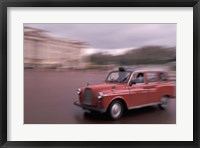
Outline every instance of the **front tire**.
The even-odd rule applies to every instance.
[[[116,120],[120,118],[122,116],[123,112],[123,106],[121,102],[122,101],[116,100],[111,103],[108,112],[109,110],[109,115],[111,119]]]
[[[161,101],[159,105],[159,106],[161,109],[165,109],[167,107],[169,99],[169,97],[165,96],[164,95],[161,99]]]

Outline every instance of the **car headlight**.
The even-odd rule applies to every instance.
[[[102,99],[103,97],[103,93],[101,92],[99,92],[97,97],[98,99]]]
[[[77,90],[77,91],[78,96],[81,92],[81,89],[79,87]]]

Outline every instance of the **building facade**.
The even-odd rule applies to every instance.
[[[79,41],[65,39],[58,37],[53,36],[48,34],[49,33],[42,30],[28,27],[24,27],[24,67],[27,68],[80,68],[84,67],[84,57],[82,53],[82,49],[83,51],[86,46],[86,43]]]

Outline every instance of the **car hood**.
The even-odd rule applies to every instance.
[[[90,88],[94,91],[96,92],[100,92],[109,90],[114,89],[120,89],[125,87],[127,85],[123,83],[101,83],[103,84],[89,85],[86,87],[84,88]]]

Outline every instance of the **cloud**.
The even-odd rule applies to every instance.
[[[127,48],[113,49],[105,49],[91,48],[86,48],[82,50],[82,54],[84,55],[88,55],[100,53],[112,55],[114,56],[123,54],[131,50],[135,49],[137,48]],[[114,49],[114,53],[113,51]]]

